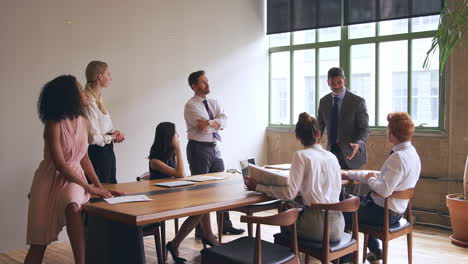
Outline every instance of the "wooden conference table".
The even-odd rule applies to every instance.
[[[86,222],[87,239],[86,244],[86,263],[98,263],[102,264],[109,263],[145,263],[145,258],[142,229],[143,225],[160,222],[166,220],[218,211],[222,211],[271,200],[266,195],[245,189],[241,174],[222,172],[220,173],[206,174],[210,176],[227,177],[223,180],[199,182],[194,185],[181,187],[169,188],[154,186],[155,183],[182,180],[184,179],[169,179],[145,181],[106,185],[106,188],[125,192],[128,195],[145,194],[153,201],[110,204],[100,198],[91,199],[90,203],[82,206],[87,215]],[[343,180],[344,185],[349,184],[349,180]]]

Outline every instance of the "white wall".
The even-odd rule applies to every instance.
[[[227,168],[238,167],[238,160],[252,156],[263,162],[266,157],[264,134],[268,119],[268,102],[267,73],[268,66],[267,39],[264,32],[264,0],[141,0],[135,1],[97,0],[49,0],[45,1],[9,0],[0,0],[0,104],[1,110],[0,165],[0,252],[24,247],[27,215],[27,195],[35,169],[42,158],[42,126],[37,117],[36,104],[41,86],[49,80],[61,74],[74,74],[83,84],[85,67],[90,60],[97,59],[109,62],[114,84],[102,93],[106,104],[112,115],[116,128],[127,134],[127,141],[116,146],[117,164],[117,176],[119,181],[133,181],[137,175],[147,169],[146,155],[152,142],[156,125],[162,121],[174,121],[182,137],[183,146],[187,144],[183,114],[183,105],[193,95],[187,84],[187,77],[190,72],[201,69],[206,70],[212,89],[211,96],[219,100],[229,117],[228,128],[222,133],[223,141],[221,148]]]

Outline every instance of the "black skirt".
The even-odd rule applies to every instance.
[[[114,184],[117,183],[116,178],[116,160],[113,148],[113,143],[109,143],[111,144],[107,144],[103,147],[96,145],[89,145],[88,150],[88,154],[91,161],[93,165],[95,171],[101,183],[110,183]]]

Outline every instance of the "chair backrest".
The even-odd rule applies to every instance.
[[[360,205],[360,201],[359,197],[357,197],[353,196],[338,203],[326,204],[314,204],[310,205],[310,208],[315,209],[326,210],[330,210],[346,212],[354,212],[358,210]]]
[[[262,256],[261,238],[260,229],[260,225],[263,224],[281,226],[292,226],[291,239],[291,249],[294,253],[297,259],[299,255],[298,248],[297,236],[296,221],[298,217],[298,208],[292,208],[280,213],[275,215],[263,217],[251,216],[241,216],[241,222],[252,223],[257,223],[256,234],[256,244],[255,248],[254,261],[253,263],[258,264],[262,263],[261,255]]]
[[[384,224],[383,226],[386,233],[389,233],[389,213],[388,202],[388,198],[404,199],[408,199],[408,205],[406,209],[407,219],[407,221],[411,224],[413,223],[412,212],[411,199],[413,198],[414,194],[415,188],[411,188],[401,191],[395,191],[389,196],[385,198],[384,207]]]
[[[137,177],[136,176],[136,181],[147,180],[151,179],[150,178],[150,172],[148,172],[150,171],[146,172],[141,175]]]
[[[312,204],[310,207],[314,209],[325,210],[323,234],[322,243],[322,255],[330,254],[330,248],[329,233],[330,233],[329,229],[330,227],[328,215],[329,210],[347,212],[352,212],[353,214],[352,232],[352,236],[358,243],[359,239],[358,234],[358,219],[357,212],[360,206],[360,198],[355,196],[351,196],[351,197],[342,201],[338,203],[328,204]]]

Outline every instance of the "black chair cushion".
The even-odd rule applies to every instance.
[[[152,235],[152,232],[153,234],[155,230],[161,226],[161,222],[156,222],[158,223],[154,223],[145,225],[142,226],[142,231],[144,235]]]
[[[347,233],[343,233],[339,241],[330,242],[330,252],[335,252],[349,247],[355,244],[356,240],[352,236],[352,235]],[[322,249],[322,242],[298,238],[299,248]],[[290,245],[290,235],[287,233],[278,233],[274,235],[275,243],[282,245]]]
[[[256,239],[251,237],[243,237],[215,247],[205,249],[201,251],[201,254],[208,259],[210,263],[236,264],[253,263],[254,260]],[[285,263],[292,260],[295,256],[291,249],[262,240],[262,264],[276,264]]]
[[[405,218],[401,218],[396,224],[390,226],[389,228],[389,232],[392,233],[399,231],[409,226],[410,224]],[[359,228],[360,229],[369,229],[375,231],[383,231],[383,226],[379,225],[367,225],[361,224]]]

